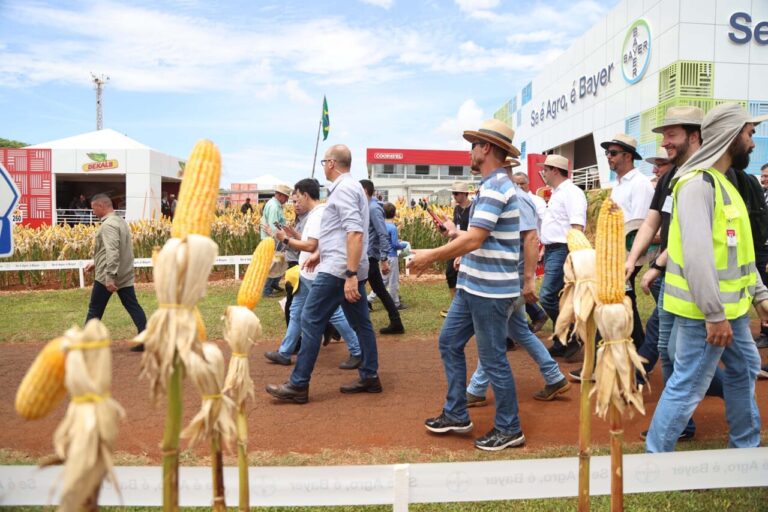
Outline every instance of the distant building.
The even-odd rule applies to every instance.
[[[471,175],[469,145],[467,143],[467,149],[462,151],[450,150],[398,149],[367,148],[367,163],[368,177],[375,185],[383,200],[393,202],[401,198],[408,204],[412,199],[417,202],[422,198],[445,204],[449,203],[451,198],[450,189],[453,181],[468,181],[471,188],[479,183],[481,177]]]

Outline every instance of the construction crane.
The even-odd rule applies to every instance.
[[[103,74],[98,76],[93,73],[91,73],[93,83],[95,84],[96,94],[96,130],[101,130],[103,127],[102,96],[103,87],[110,78]]]

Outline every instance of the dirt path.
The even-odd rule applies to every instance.
[[[324,449],[368,451],[379,447],[413,449],[428,452],[434,450],[473,450],[472,439],[487,432],[493,425],[493,406],[469,410],[476,428],[467,436],[431,436],[423,427],[423,420],[440,412],[445,394],[445,380],[435,337],[385,336],[379,339],[380,375],[385,391],[380,395],[342,395],[338,386],[355,379],[358,373],[338,369],[337,365],[347,357],[345,344],[333,344],[321,350],[310,389],[310,401],[307,405],[279,404],[263,391],[266,383],[280,383],[287,379],[290,368],[269,364],[261,354],[276,347],[279,341],[263,342],[253,349],[250,359],[257,394],[249,412],[250,449],[259,451],[315,453]],[[526,451],[564,445],[577,446],[579,385],[577,385],[553,402],[537,402],[531,397],[544,383],[526,352],[519,349],[508,353],[516,379],[522,426],[527,438]],[[127,411],[127,417],[121,424],[117,450],[158,460],[164,413],[164,406],[154,408],[149,404],[147,383],[138,380],[140,354],[129,352],[127,341],[114,344],[114,368],[113,395]],[[36,455],[50,453],[52,435],[65,410],[64,403],[48,418],[27,423],[15,414],[13,401],[19,382],[43,343],[0,344],[0,376],[3,388],[11,391],[0,404],[0,448],[17,450]],[[721,399],[707,397],[694,415],[698,425],[697,440],[724,439],[727,429]],[[639,442],[639,433],[647,428],[650,419],[638,415],[626,420],[625,437],[629,442]],[[653,392],[645,396],[649,415],[653,412],[662,385],[659,367],[651,377]],[[185,421],[189,420],[199,407],[199,396],[188,383],[185,392]],[[763,423],[768,425],[768,407],[764,398],[768,392],[768,381],[760,380],[757,388]],[[596,443],[608,443],[608,424],[596,418],[593,423],[593,438]],[[468,350],[469,368],[473,370],[476,359],[474,346],[470,344]],[[579,365],[562,364],[564,372]],[[226,356],[229,348],[222,344]]]

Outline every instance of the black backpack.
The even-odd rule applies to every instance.
[[[768,239],[768,207],[765,200],[763,189],[756,177],[747,173],[743,170],[735,169],[730,169],[736,181],[736,186],[745,203],[748,213],[751,226],[753,242],[756,249],[762,247]]]

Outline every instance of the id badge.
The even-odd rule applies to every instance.
[[[665,213],[671,214],[673,205],[673,197],[670,195],[666,197],[662,208],[662,212]]]
[[[726,230],[727,240],[727,246],[730,247],[736,247],[737,245],[737,240],[736,231],[733,229],[728,229]]]

